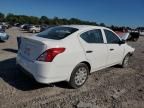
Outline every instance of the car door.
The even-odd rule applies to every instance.
[[[123,58],[124,50],[124,44],[119,44],[120,40],[120,39],[116,34],[109,30],[107,30],[105,29],[104,31],[107,42],[108,54],[108,56],[107,63],[105,64],[109,65],[107,66],[117,64],[121,62]]]
[[[105,43],[104,45],[104,41],[103,36],[101,30],[102,29],[93,29],[95,30],[90,30],[85,32],[81,34],[79,38],[80,38],[80,42],[84,50],[87,60],[90,62],[91,66],[91,70],[94,71],[98,70],[99,69],[104,67],[106,63],[107,55],[108,57],[107,52],[107,47]]]

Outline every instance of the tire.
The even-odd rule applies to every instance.
[[[138,39],[139,38],[134,38],[133,40],[135,43]]]
[[[122,64],[122,68],[127,68],[129,65],[130,54],[127,54],[124,58]]]
[[[32,30],[32,33],[36,33],[36,30]]]
[[[84,84],[86,81],[88,77],[89,71],[89,69],[87,65],[83,63],[81,63],[77,65],[74,69],[71,75],[70,79],[69,84],[71,87],[76,89],[77,88],[81,87],[83,84],[84,86]]]

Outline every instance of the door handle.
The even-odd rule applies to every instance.
[[[86,53],[92,53],[94,51],[88,50],[90,51],[86,51]]]
[[[111,48],[110,51],[113,51],[115,49]]]

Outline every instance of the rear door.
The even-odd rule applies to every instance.
[[[119,44],[120,39],[116,34],[109,30],[105,29],[104,28],[104,33],[107,41],[108,55],[108,59],[106,64],[109,66],[110,65],[111,65],[115,64],[120,63],[123,58],[124,48],[124,44],[119,45],[121,44]]]
[[[92,69],[92,71],[94,71],[104,67],[106,63],[106,59],[108,55],[107,54],[107,48],[105,43],[104,45],[104,41],[103,36],[101,30],[102,29],[93,29],[95,30],[90,30],[82,33],[79,38],[83,48],[86,55],[87,60],[91,63]]]

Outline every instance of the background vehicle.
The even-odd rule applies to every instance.
[[[137,41],[139,39],[140,33],[137,31],[130,31],[122,29],[114,29],[115,32],[123,39],[127,41]]]
[[[5,28],[6,29],[3,25],[0,25],[0,30],[5,32]]]
[[[19,23],[14,23],[13,26],[17,27],[21,27],[22,25]]]
[[[2,25],[0,25],[0,29],[2,29]]]
[[[41,30],[41,32],[49,28],[54,27],[56,26],[52,25],[54,26],[50,25],[52,26],[45,25],[42,25],[41,28],[40,32]]]
[[[139,39],[140,33],[138,32],[132,32],[131,31],[129,40],[137,41]]]
[[[32,25],[30,24],[24,24],[20,26],[21,30],[23,30],[28,31],[29,29]]]
[[[0,23],[0,26],[2,26],[3,29],[9,29],[11,26],[8,22],[2,22]],[[1,28],[1,27],[0,28]]]
[[[95,26],[73,25],[68,25],[66,26],[61,26],[53,27],[49,29],[34,36],[27,38],[21,38],[20,43],[21,41],[20,46],[17,57],[17,64],[29,73],[33,75],[36,80],[37,81],[41,83],[50,83],[62,81],[67,81],[73,88],[77,88],[81,86],[85,83],[87,79],[89,74],[98,70],[115,65],[119,64],[123,67],[127,67],[128,65],[129,58],[132,54],[134,51],[134,49],[126,44],[118,35],[108,28]]]
[[[40,32],[41,28],[41,26],[39,25],[33,25],[29,27],[29,32],[35,33]]]
[[[144,31],[142,31],[141,30],[140,35],[144,36]]]
[[[3,29],[0,29],[0,41],[3,41],[8,40],[9,36],[7,35]]]

